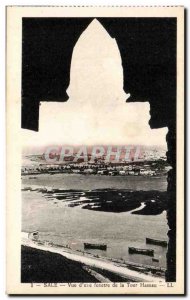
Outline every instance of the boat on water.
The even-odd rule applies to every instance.
[[[140,254],[150,256],[154,256],[154,250],[152,249],[144,249],[132,247],[129,247],[128,250],[129,254]]]
[[[155,262],[159,262],[159,259],[157,258],[152,258],[152,261]]]
[[[148,238],[146,238],[146,244],[159,245],[157,246],[167,247],[167,241],[154,239]]]
[[[98,244],[88,243],[84,243],[84,248],[87,249],[95,249],[102,250],[106,251],[107,249],[107,245],[105,244]]]

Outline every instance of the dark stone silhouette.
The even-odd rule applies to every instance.
[[[169,238],[169,244],[167,258],[167,270],[166,279],[171,282],[176,280],[176,177],[176,18],[97,18],[111,36],[116,39],[121,55],[124,73],[124,89],[126,93],[131,93],[131,98],[127,101],[149,101],[151,118],[149,123],[151,128],[159,128],[168,126],[169,132],[167,136],[168,150],[167,156],[169,162],[173,169],[168,173],[168,195],[169,199],[168,220],[169,230],[168,234]],[[39,101],[68,101],[68,96],[66,90],[69,84],[70,76],[70,67],[73,48],[81,34],[94,18],[23,18],[22,79],[22,128],[38,131],[39,105]]]
[[[23,28],[22,32],[23,36],[22,59],[22,128],[38,131],[39,107],[39,101],[67,101],[68,97],[66,90],[69,84],[70,78],[70,67],[73,48],[81,34],[92,20],[88,18],[23,18]]]

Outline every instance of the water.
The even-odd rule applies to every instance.
[[[40,174],[42,175],[28,176],[23,176],[22,181],[23,184],[28,186],[29,184],[40,186],[46,186],[54,188],[69,189],[74,189],[85,190],[109,188],[118,189],[143,190],[153,190],[166,191],[167,187],[167,180],[165,176],[157,177],[132,176],[109,176],[93,175],[71,174],[56,174],[52,175],[46,174]],[[36,179],[28,179],[31,177],[36,177]]]
[[[166,248],[150,245],[146,245],[145,241],[146,237],[158,239],[167,240],[167,232],[168,230],[166,218],[166,211],[159,215],[153,216],[134,215],[129,212],[116,213],[95,211],[82,209],[78,206],[71,208],[67,203],[53,199],[47,199],[44,194],[34,191],[23,191],[22,218],[22,230],[25,231],[39,230],[41,239],[64,245],[69,245],[72,249],[84,251],[83,242],[104,243],[108,246],[107,251],[95,250],[86,250],[91,253],[112,258],[124,259],[128,261],[164,267],[166,267]],[[42,186],[65,189],[81,189],[110,188],[137,190],[166,190],[167,183],[166,178],[162,177],[158,178],[132,177],[126,177],[118,176],[114,177],[91,175],[55,174],[57,175],[37,175],[35,179],[29,179],[29,176],[23,176],[23,187],[29,186],[42,187]],[[150,248],[155,250],[155,257],[159,258],[159,263],[153,262],[151,257],[140,255],[134,255],[128,254],[128,246],[144,248]]]

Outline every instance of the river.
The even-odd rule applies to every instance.
[[[60,245],[69,245],[72,249],[83,251],[84,249],[83,242],[102,243],[107,244],[107,251],[95,250],[88,250],[90,253],[108,257],[122,259],[128,261],[163,267],[166,267],[166,253],[167,249],[159,246],[146,245],[145,241],[146,237],[158,239],[167,240],[167,233],[168,229],[165,211],[158,215],[151,216],[130,214],[132,212],[124,212],[116,213],[90,210],[81,208],[81,206],[69,207],[68,202],[56,201],[52,198],[46,198],[42,192],[36,191],[22,191],[22,231],[27,231],[39,230],[40,234],[40,239],[47,240]],[[35,188],[45,187],[49,189],[53,188],[65,190],[76,189],[84,190],[103,189],[107,188],[111,189],[148,190],[154,190],[165,191],[167,187],[167,181],[165,177],[114,176],[116,177],[92,175],[62,174],[47,175],[27,176],[23,176],[22,181],[23,187],[31,187]],[[128,254],[128,246],[143,248],[150,248],[155,250],[155,257],[159,259],[159,262],[153,262],[151,257],[140,255]]]

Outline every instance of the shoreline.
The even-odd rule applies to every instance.
[[[100,174],[81,173],[69,172],[71,173],[61,172],[43,172],[35,173],[37,172],[33,172],[29,173],[21,173],[21,177],[33,176],[34,177],[40,175],[75,175],[79,176],[81,175],[85,177],[86,176],[103,177],[108,177],[131,178],[139,178],[150,179],[150,178],[154,179],[167,178],[167,174],[148,175],[141,174],[139,175],[133,175],[127,174],[123,175],[119,174],[114,175]],[[28,178],[31,179],[36,179],[34,178]]]
[[[83,252],[77,251],[72,250],[69,248],[62,246],[49,244],[46,242],[30,240],[27,236],[28,233],[22,233],[21,242],[22,246],[29,247],[37,250],[41,250],[47,253],[51,253],[58,254],[74,262],[80,263],[86,267],[86,268],[90,268],[90,272],[92,273],[91,267],[93,270],[93,274],[96,270],[97,274],[99,269],[102,272],[109,272],[116,276],[118,276],[126,279],[126,281],[147,282],[164,282],[165,280],[163,277],[155,276],[146,273],[150,273],[150,269],[154,269],[156,273],[156,267],[154,268],[150,266],[145,266],[138,264],[127,262],[123,262],[118,260],[112,259],[108,259]],[[157,269],[157,270],[163,271],[162,267]]]
[[[150,215],[158,215],[164,212],[167,208],[167,192],[165,191],[151,190],[147,191],[141,190],[121,189],[109,188],[101,188],[92,190],[76,189],[77,190],[51,187],[39,185],[30,185],[23,184],[21,191],[24,192],[38,192],[42,194],[45,198],[49,200],[53,200],[57,202],[63,202],[67,203],[68,207],[74,207],[78,206],[84,209],[95,211],[114,213],[130,212],[131,214]],[[68,193],[70,194],[68,198]]]

